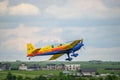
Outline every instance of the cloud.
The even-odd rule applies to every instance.
[[[12,15],[40,15],[40,11],[39,8],[34,5],[25,3],[23,3],[16,6],[13,6],[9,8],[9,14]]]
[[[9,2],[8,0],[2,0],[4,1],[0,2],[0,14],[2,15],[6,14],[13,15],[41,15],[41,13],[40,9],[36,6],[32,4],[24,3],[19,4],[15,6],[8,6]]]
[[[7,11],[8,1],[6,0],[2,0],[4,1],[0,2],[0,15],[2,15],[6,13]]]
[[[38,39],[35,35],[35,33],[42,30],[41,28],[36,27],[32,27],[28,28],[30,27],[26,27],[22,24],[20,24],[19,27],[12,29],[2,29],[0,30],[1,32],[0,31],[1,34],[4,33],[4,35],[0,35],[4,40],[5,38],[5,41],[1,42],[1,46],[0,47],[2,48],[6,48],[8,50],[14,50],[12,49],[16,50],[21,51],[25,50],[26,44],[30,42],[36,43],[38,40]]]
[[[120,10],[119,7],[117,8],[112,9],[105,6],[102,2],[103,1],[97,0],[91,0],[93,1],[87,0],[69,0],[65,3],[63,3],[65,4],[61,6],[59,5],[54,4],[50,6],[48,6],[48,8],[44,11],[49,15],[51,15],[57,18],[86,18],[90,17],[95,18],[109,18],[118,17],[118,16],[120,17],[118,14],[120,14]]]
[[[60,36],[62,32],[62,29],[58,28],[50,29],[45,30],[47,29],[43,27],[29,26],[30,27],[23,25],[25,24],[20,24],[19,26],[13,29],[1,29],[0,32],[0,37],[2,38],[0,42],[0,49],[3,50],[1,49],[5,50],[5,49],[9,51],[12,50],[21,51],[23,51],[21,52],[26,51],[26,45],[27,43],[31,43],[35,45],[35,44],[44,44],[48,45],[48,43],[51,44],[49,43],[58,42],[62,42],[62,40]],[[4,34],[4,35],[1,34],[5,33]],[[44,45],[40,45],[42,46]]]
[[[30,26],[29,27],[24,25],[25,24],[21,24],[17,27],[12,29],[1,29],[0,32],[0,38],[1,36],[0,45],[1,43],[0,47],[2,48],[6,48],[10,50],[11,50],[11,48],[21,51],[24,51],[26,46],[26,44],[30,42],[39,47],[42,46],[49,45],[57,43],[61,43],[77,39],[82,38],[84,39],[84,42],[86,46],[97,47],[103,47],[101,48],[110,47],[116,47],[120,46],[119,43],[120,37],[119,39],[118,35],[120,31],[119,26],[117,27],[99,27],[101,28],[95,27],[68,27],[70,28],[62,27],[56,27],[50,28],[52,27],[45,28],[47,27]],[[3,34],[4,32],[4,36]],[[94,42],[95,41],[97,42]],[[15,45],[12,45],[13,44]]]

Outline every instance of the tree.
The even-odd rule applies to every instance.
[[[59,74],[60,78],[61,77],[64,75],[61,71]]]
[[[57,80],[57,78],[52,79],[55,80]]]
[[[53,80],[51,78],[48,80]]]
[[[7,80],[14,80],[12,79],[13,77],[11,73],[12,72],[8,72],[7,76]]]
[[[99,75],[99,73],[97,72],[94,74]]]
[[[31,80],[38,80],[38,77],[36,77]]]
[[[119,78],[117,76],[113,75],[109,75],[105,77],[105,80],[119,80]]]
[[[75,80],[75,77],[74,77],[70,75],[68,75],[67,78],[67,80]]]
[[[99,77],[98,80],[103,80],[103,77]]]
[[[25,77],[24,80],[31,80],[31,78],[29,77]]]
[[[22,76],[18,76],[17,79],[18,80],[23,80],[23,77]]]
[[[16,76],[14,74],[12,77],[12,80],[16,80]]]
[[[47,78],[43,76],[39,76],[37,80],[47,80]]]
[[[96,80],[95,77],[90,77],[89,80]]]

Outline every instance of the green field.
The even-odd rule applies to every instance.
[[[86,62],[88,61],[84,62],[86,61],[80,62],[72,62],[74,61],[70,62],[64,62],[60,61],[54,62],[56,61],[49,61],[51,62],[47,61],[45,62],[24,62],[25,63],[29,66],[28,67],[33,64],[37,64],[41,66],[46,66],[46,64],[80,64],[80,67],[83,68],[97,68],[98,73],[102,74],[103,73],[107,73],[116,74],[120,75],[120,70],[114,70],[116,71],[110,70],[105,70],[105,68],[120,68],[120,62],[99,62],[101,63],[93,62]],[[11,70],[9,71],[0,71],[0,79],[4,79],[8,73],[9,72],[10,72],[14,75],[19,76],[20,75],[24,77],[28,77],[26,76],[31,77],[33,77],[31,78],[41,75],[46,76],[50,74],[53,74],[54,76],[58,76],[60,72],[63,72],[59,70],[45,70],[31,71],[23,71],[15,70]],[[12,68],[16,68],[17,67],[22,63],[24,63],[22,62],[2,62],[1,61],[0,66],[2,66],[2,64],[6,63],[10,63]]]
[[[27,77],[31,77],[31,78],[42,75],[45,76],[50,75],[48,74],[53,74],[54,76],[58,76],[61,71],[57,70],[45,70],[31,71],[16,71],[12,70],[10,71],[0,71],[0,79],[4,79],[8,73],[9,72],[11,72],[13,75]]]

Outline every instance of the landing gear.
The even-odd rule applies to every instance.
[[[72,59],[70,56],[69,54],[71,53],[67,53],[68,58],[66,58],[66,60],[71,61]],[[76,57],[78,56],[78,54],[73,52],[72,51],[72,55],[71,56]]]
[[[71,56],[77,57],[79,55],[77,53],[73,53]]]
[[[66,58],[66,60],[71,61],[73,59],[71,58]]]
[[[73,59],[69,56],[69,52],[68,54],[67,52],[68,58],[66,58],[66,60],[71,61]]]
[[[29,56],[28,60],[32,59],[30,58]]]

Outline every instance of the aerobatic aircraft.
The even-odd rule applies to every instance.
[[[33,45],[30,43],[27,44],[27,58],[28,56],[30,60],[31,57],[37,56],[50,55],[54,55],[48,60],[54,60],[61,56],[65,54],[67,54],[68,58],[66,58],[66,60],[71,61],[72,60],[71,56],[76,57],[78,56],[78,53],[74,53],[77,51],[80,49],[81,49],[82,46],[84,46],[83,41],[83,39],[78,39],[80,40],[75,40],[70,43],[60,44],[56,46],[57,45],[50,45],[43,47],[35,49]]]

